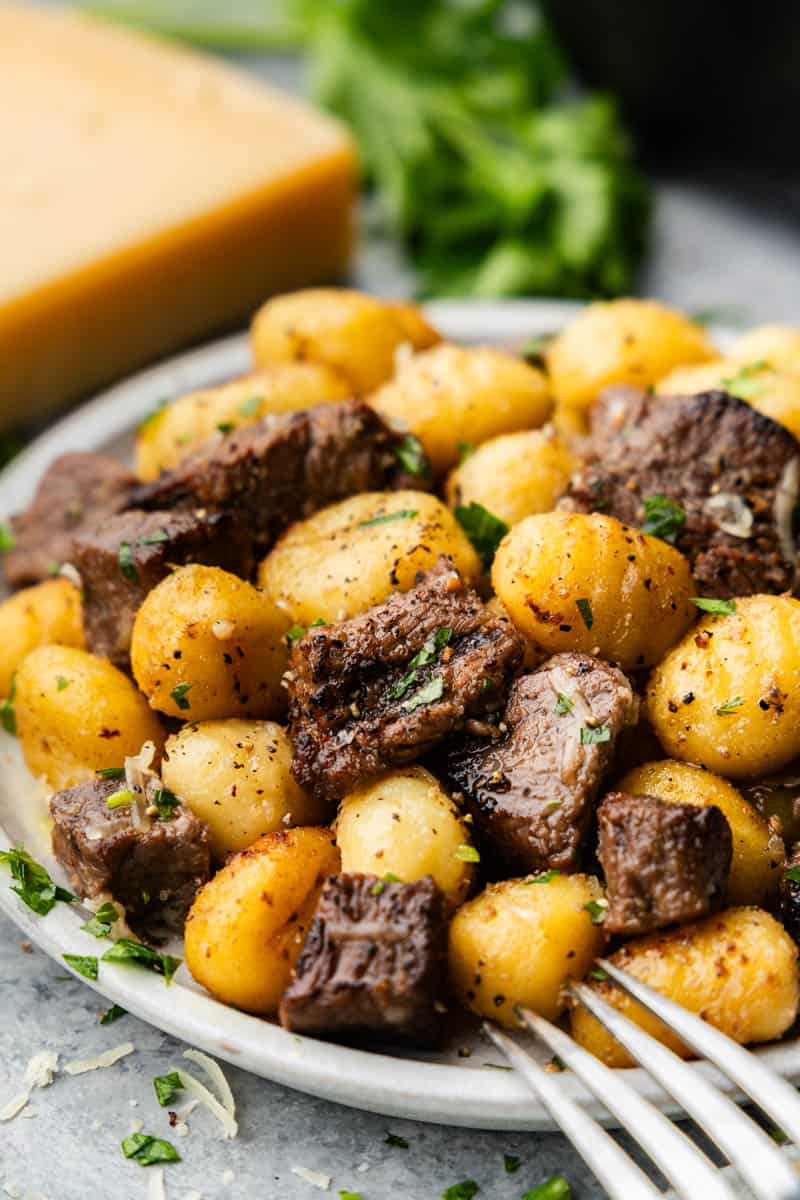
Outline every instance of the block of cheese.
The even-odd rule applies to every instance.
[[[0,1],[0,429],[81,396],[178,347],[244,319],[270,292],[331,279],[343,270],[350,253],[356,172],[352,142],[338,123],[214,59],[79,14]]]

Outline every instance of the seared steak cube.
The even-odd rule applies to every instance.
[[[635,722],[638,706],[630,682],[619,669],[582,653],[562,653],[548,659],[540,668],[514,682],[500,726],[484,735],[452,740],[446,748],[445,768],[452,785],[461,791],[473,816],[476,830],[510,868],[526,872],[547,869],[577,870],[581,847],[593,818],[595,798],[611,761],[615,744],[622,728]]]
[[[328,504],[356,493],[396,486],[426,487],[424,480],[403,473],[397,454],[402,437],[390,430],[374,410],[359,401],[323,404],[300,412],[268,416],[256,424],[235,431],[208,444],[154,482],[138,488],[132,501],[140,507],[161,509],[186,505],[213,509],[232,509],[244,519],[260,551],[266,551],[291,522],[308,516]]]
[[[108,891],[124,908],[129,926],[143,931],[162,926],[179,932],[197,889],[210,878],[211,862],[208,828],[187,808],[174,804],[164,816],[148,817],[142,825],[133,825],[131,805],[109,806],[108,799],[126,790],[125,779],[96,778],[54,795],[49,802],[54,824],[52,838],[55,855],[67,871],[73,889],[82,897],[94,897]],[[149,799],[155,798],[152,786],[148,783]]]
[[[501,708],[508,682],[522,660],[523,644],[508,620],[493,615],[444,558],[436,567],[419,577],[414,587],[346,621],[310,630],[295,646],[286,677],[290,701],[290,723],[294,746],[293,772],[298,782],[317,796],[334,800],[342,797],[363,778],[418,758],[468,719],[485,716]]]
[[[585,463],[558,506],[582,512],[602,511],[630,525],[642,526],[655,505],[664,509],[663,497],[679,506],[671,511],[670,538],[690,560],[700,595],[722,597],[797,590],[800,577],[797,566],[798,536],[792,517],[800,487],[800,445],[789,431],[743,401],[719,390],[688,397],[649,396],[617,388],[600,399]]]
[[[441,1001],[445,991],[447,922],[444,897],[430,877],[411,883],[388,883],[370,875],[344,874],[329,878],[321,894],[296,970],[280,1007],[281,1024],[294,1031],[318,1036],[365,1037],[430,1046],[438,1041],[441,1028]]]
[[[177,565],[196,563],[218,566],[238,575],[249,576],[252,564],[249,536],[230,513],[192,509],[163,512],[128,511],[112,517],[94,530],[85,532],[75,539],[71,558],[80,573],[83,591],[83,618],[88,649],[122,667],[127,666],[134,618],[147,593]]]
[[[57,567],[71,560],[73,537],[125,508],[136,481],[132,473],[114,458],[92,453],[69,453],[57,458],[46,472],[29,507],[11,521],[17,545],[4,556],[4,569],[7,583],[14,588],[37,583],[52,574]]]
[[[729,874],[732,852],[732,834],[727,820],[719,808],[667,802],[654,796],[614,792],[605,797],[598,811],[599,842],[598,855],[605,874],[609,904],[604,924],[608,932],[629,935],[645,933],[676,923],[703,917],[721,906]]]

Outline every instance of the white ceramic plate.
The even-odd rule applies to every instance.
[[[136,968],[102,964],[95,990],[163,1030],[257,1074],[322,1097],[380,1113],[455,1125],[502,1129],[551,1129],[552,1121],[515,1075],[504,1069],[488,1069],[486,1064],[502,1065],[496,1053],[469,1027],[460,1032],[442,1053],[399,1056],[367,1052],[292,1035],[267,1022],[219,1004],[196,986],[182,966],[169,988],[161,978]],[[190,352],[140,374],[80,408],[44,434],[0,476],[0,520],[27,504],[45,468],[59,453],[80,449],[130,455],[135,427],[163,399],[243,373],[251,365],[245,336],[235,336]],[[576,310],[572,304],[524,301],[499,303],[443,302],[429,306],[434,322],[453,340],[506,342],[559,328]],[[0,733],[0,847],[22,843],[59,878],[65,882],[50,853],[44,791],[24,771],[14,739]],[[0,867],[0,906],[28,937],[59,962],[64,953],[101,954],[97,941],[79,928],[86,915],[59,903],[45,919],[35,916],[10,890],[5,869]],[[800,1077],[800,1039],[764,1049],[761,1054],[788,1078]],[[602,1118],[605,1113],[568,1072],[563,1078],[564,1088]],[[666,1108],[668,1100],[641,1070],[629,1073],[639,1090]],[[714,1070],[701,1063],[696,1068],[726,1085]],[[459,1057],[458,1049],[466,1043],[472,1050],[469,1058]]]

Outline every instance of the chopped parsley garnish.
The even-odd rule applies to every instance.
[[[394,883],[400,883],[404,882],[400,877],[391,871],[387,871],[384,875],[383,878],[385,882]]]
[[[159,818],[163,820],[170,820],[174,818],[176,809],[180,806],[180,801],[174,793],[162,787],[154,790],[152,797],[152,803],[157,809]]]
[[[562,1176],[552,1177],[523,1195],[520,1200],[572,1200],[572,1195],[570,1187],[566,1179]]]
[[[686,519],[686,513],[682,506],[667,496],[657,494],[643,499],[645,520],[641,527],[642,532],[658,537],[674,546],[685,525]]]
[[[142,536],[136,541],[135,545],[155,545],[163,543],[169,540],[169,535],[164,529],[157,529],[151,533]]]
[[[721,380],[719,385],[729,393],[739,398],[747,400],[755,398],[763,392],[767,385],[767,381],[763,379],[758,379],[757,376],[769,368],[769,363],[762,359],[742,366],[736,375]]]
[[[158,402],[154,410],[143,419],[138,426],[137,433],[141,434],[154,425],[164,414],[164,410],[169,402],[166,398],[162,398]]]
[[[372,889],[372,896],[380,896],[385,889],[385,883],[379,879],[374,885]]]
[[[327,625],[327,622],[321,617],[314,620],[307,628],[296,624],[292,625],[285,636],[290,647],[303,638],[307,632],[311,629]]]
[[[359,523],[359,528],[365,528],[384,524],[400,520],[413,518],[418,515],[418,510],[404,509],[389,513],[385,513],[368,520]]]
[[[467,844],[461,844],[455,849],[454,856],[458,861],[476,863],[480,861],[480,852],[474,847]]]
[[[593,925],[598,925],[603,923],[606,916],[608,905],[608,901],[597,901],[591,900],[582,907],[590,914]]]
[[[521,1159],[517,1156],[509,1154],[504,1154],[503,1157],[504,1169],[507,1174],[515,1174],[519,1169],[521,1165]]]
[[[546,885],[550,883],[552,879],[560,875],[560,871],[557,869],[550,869],[540,873],[527,881],[530,884]]]
[[[190,709],[190,703],[186,698],[186,696],[193,686],[192,682],[187,682],[176,685],[171,691],[170,696],[181,711],[185,711]]]
[[[476,448],[472,443],[461,441],[457,442],[458,458],[459,464],[463,463],[474,454]]]
[[[58,675],[56,679],[57,685],[57,691],[63,691],[68,687],[70,682],[67,678],[62,675]]]
[[[7,553],[14,549],[16,545],[16,538],[11,528],[8,524],[0,522],[0,553]]]
[[[97,938],[104,938],[109,936],[113,926],[120,918],[120,913],[112,903],[106,902],[100,907],[90,919],[81,926],[82,930]]]
[[[218,422],[216,426],[217,430],[224,435],[226,435],[234,430],[236,426],[234,422],[225,421],[223,422]]]
[[[505,522],[491,513],[482,504],[472,501],[466,506],[458,505],[454,511],[456,519],[480,557],[484,569],[488,570],[491,565],[498,547],[510,527]]]
[[[713,598],[693,597],[689,601],[702,611],[714,614],[729,615],[736,612],[736,603],[735,599],[719,599]]]
[[[95,773],[98,777],[110,779],[120,779],[125,777],[125,771],[124,767],[110,767],[108,768],[98,769]]]
[[[576,600],[576,604],[587,630],[591,630],[594,620],[591,604],[588,598],[580,598]]]
[[[101,1025],[110,1025],[123,1016],[127,1015],[127,1010],[116,1004],[112,1004],[108,1010],[101,1015],[100,1022]]]
[[[410,474],[420,477],[427,477],[430,473],[430,464],[421,442],[415,435],[407,434],[395,448],[395,454],[401,466]]]
[[[362,1200],[362,1195],[363,1194],[345,1190],[340,1190],[338,1193],[339,1200]]]
[[[422,706],[440,699],[444,691],[444,681],[440,675],[434,676],[415,693],[402,703],[401,707],[407,711],[411,712]]]
[[[258,414],[264,397],[258,395],[254,395],[242,403],[238,408],[238,412],[241,416],[248,417],[252,417]]]
[[[542,368],[546,367],[545,354],[551,344],[559,334],[555,333],[545,333],[530,337],[522,346],[520,352],[522,357],[531,365]]]
[[[601,725],[596,727],[582,726],[580,733],[580,741],[582,745],[588,745],[606,743],[611,740],[611,730],[609,726],[605,725]]]
[[[16,671],[11,676],[9,692],[9,696],[0,702],[0,724],[4,730],[12,736],[16,736],[17,731],[16,722],[16,715],[14,706],[14,702],[16,694]]]
[[[114,809],[131,804],[134,798],[134,794],[131,789],[125,788],[111,794],[106,799],[106,804],[109,809]]]
[[[563,694],[559,692],[557,696],[556,704],[553,711],[560,716],[566,715],[572,712],[574,708],[574,702]]]
[[[130,542],[124,541],[120,543],[118,553],[118,562],[121,573],[128,581],[135,583],[139,581],[139,574],[133,558],[133,548]]]
[[[446,1189],[442,1194],[442,1200],[472,1200],[480,1190],[478,1184],[473,1180],[465,1180]]]
[[[153,1085],[158,1102],[161,1107],[167,1107],[174,1097],[178,1092],[185,1089],[178,1072],[171,1072],[162,1076],[157,1076],[153,1078]]]
[[[800,883],[800,866],[794,866],[787,869],[784,873],[783,878],[791,882]]]
[[[123,938],[114,943],[103,955],[103,961],[124,964],[142,965],[156,973],[164,976],[165,981],[168,985],[182,960],[168,954],[158,952],[143,944],[127,938]]]
[[[43,916],[50,912],[57,902],[73,903],[76,898],[73,894],[55,884],[44,867],[39,864],[21,847],[0,852],[0,863],[8,866],[14,879],[19,885],[11,888],[26,905],[39,915]]]
[[[388,1131],[384,1140],[386,1144],[394,1148],[409,1149],[409,1142],[404,1138]]]
[[[62,959],[76,971],[87,979],[96,981],[98,978],[98,960],[96,956],[83,956],[71,954],[64,954]]]
[[[141,1133],[134,1133],[124,1139],[121,1143],[122,1150],[126,1158],[136,1161],[143,1167],[159,1163],[182,1161],[175,1147],[165,1140]]]
[[[744,704],[744,699],[740,696],[735,696],[724,703],[715,710],[717,715],[722,716],[729,715]]]
[[[591,979],[599,982],[606,981],[609,977],[607,972],[601,968],[597,967],[589,971],[588,976]]]
[[[417,679],[420,667],[427,665],[437,660],[442,651],[449,643],[452,637],[452,629],[448,627],[439,627],[425,642],[420,650],[410,661],[408,665],[410,669],[387,693],[389,699],[397,699],[404,696]]]

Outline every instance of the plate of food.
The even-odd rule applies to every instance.
[[[666,1108],[667,1100],[581,1008],[568,1009],[567,982],[584,978],[622,1008],[631,1006],[594,964],[603,953],[761,1053],[788,1078],[800,1076],[797,1018],[800,871],[790,863],[800,817],[800,606],[796,565],[800,445],[800,333],[774,326],[727,338],[649,300],[579,306],[547,302],[400,304],[333,289],[272,298],[244,334],[189,352],[113,388],[45,432],[0,477],[0,531],[7,596],[0,606],[0,906],[31,939],[115,1004],[235,1065],[313,1094],[386,1114],[473,1127],[547,1129],[551,1120],[481,1035],[481,1018],[513,1026],[518,1004],[569,1023],[574,1036]],[[594,1110],[596,1104],[567,1072],[563,1086]]]

